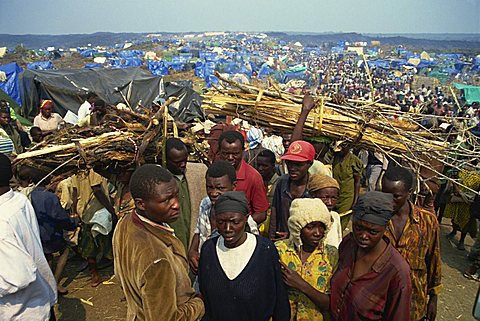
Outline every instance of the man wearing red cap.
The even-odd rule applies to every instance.
[[[57,113],[52,113],[53,106],[53,102],[50,100],[43,100],[40,105],[40,112],[34,119],[34,126],[39,127],[45,135],[49,133],[54,132],[59,129],[60,125],[64,124],[63,118]]]
[[[297,198],[309,198],[310,196],[307,189],[307,185],[309,177],[308,171],[312,164],[315,156],[315,148],[309,143],[303,140],[299,140],[291,143],[286,154],[280,158],[286,162],[288,173],[282,176],[278,181],[272,201],[272,207],[269,234],[269,239],[282,239],[288,237],[289,232],[287,223],[290,215],[290,205],[293,200]]]

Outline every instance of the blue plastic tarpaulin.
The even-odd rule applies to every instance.
[[[140,58],[136,57],[132,57],[130,58],[126,58],[124,64],[122,64],[126,67],[136,67],[144,65],[143,64],[143,62]]]
[[[103,65],[99,63],[89,63],[91,64],[87,64],[83,67],[87,69],[98,68],[103,68]]]
[[[118,52],[117,56],[120,58],[126,59],[129,58],[135,58],[142,57],[144,56],[144,52],[139,50],[126,50]]]
[[[18,76],[22,72],[22,68],[18,66],[18,64],[14,62],[4,65],[0,65],[0,70],[6,74],[6,79],[4,82],[0,81],[0,89],[2,90],[10,97],[21,107],[21,101],[19,89],[19,85]]]
[[[49,70],[54,68],[53,63],[49,61],[44,61],[40,62],[36,62],[30,63],[27,65],[27,69],[30,70]]]
[[[153,75],[158,76],[164,76],[169,74],[168,68],[163,61],[159,61],[149,60],[147,62],[147,66],[149,70]]]

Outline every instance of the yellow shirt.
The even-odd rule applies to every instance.
[[[91,170],[80,172],[72,177],[72,186],[77,189],[77,213],[81,218],[83,222],[88,223],[93,216],[95,212],[104,207],[97,199],[94,194],[92,188],[94,186],[101,185],[102,189],[107,196],[107,182],[105,178],[90,169]]]
[[[281,260],[284,263],[291,269],[295,271],[309,284],[322,293],[329,293],[330,289],[330,280],[337,266],[338,260],[338,250],[332,246],[322,244],[310,255],[305,263],[302,263],[292,240],[283,240],[275,243]],[[318,307],[304,294],[295,289],[289,288],[289,299],[291,311],[291,321],[316,321],[329,320],[330,318],[327,312],[322,313]]]

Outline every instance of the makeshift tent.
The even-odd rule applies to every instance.
[[[84,100],[87,92],[94,92],[108,103],[124,102],[124,96],[132,106],[136,106],[139,102],[148,106],[159,93],[160,77],[152,76],[149,72],[138,68],[113,69],[79,69],[36,71],[27,70],[21,74],[19,78],[22,98],[22,115],[30,119],[37,115],[40,99],[52,99],[54,103],[54,110],[64,116],[68,110],[76,114],[80,105]]]
[[[22,68],[16,63],[8,63],[10,64],[0,65],[0,72],[5,73],[6,77],[5,81],[0,80],[0,89],[13,99],[17,105],[21,105],[21,101],[20,97],[19,88],[18,75],[22,72]]]
[[[464,95],[467,103],[471,104],[474,102],[479,102],[480,104],[480,86],[475,86],[458,83],[453,83],[455,87],[456,88],[464,91]]]
[[[38,62],[34,62],[30,63],[27,65],[27,69],[32,70],[49,70],[54,68],[53,63],[49,61],[42,61]]]
[[[170,82],[165,83],[164,90],[165,88],[165,99],[172,97],[176,97],[179,99],[169,105],[169,110],[172,117],[183,122],[191,122],[196,119],[205,120],[205,115],[201,107],[202,103],[202,97],[191,88],[191,83],[180,81],[176,83]]]

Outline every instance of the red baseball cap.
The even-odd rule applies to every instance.
[[[308,142],[302,140],[298,140],[291,143],[286,154],[280,158],[283,160],[287,160],[300,162],[309,161],[313,161],[315,156],[315,150],[312,144]]]

